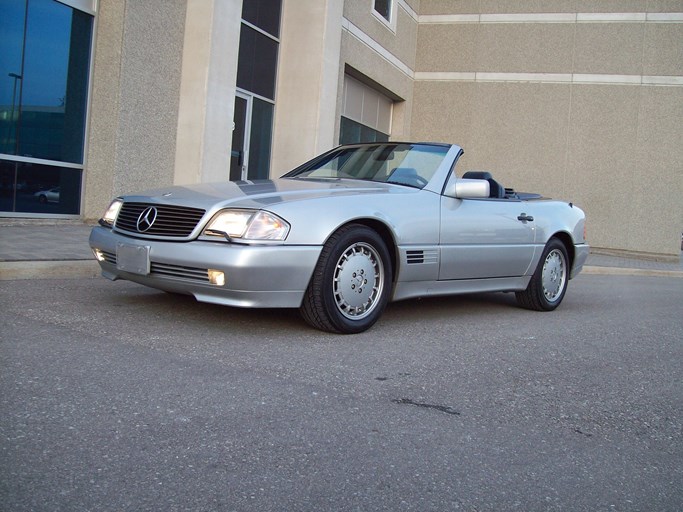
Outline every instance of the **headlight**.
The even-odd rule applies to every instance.
[[[100,220],[100,224],[105,226],[112,227],[114,224],[118,215],[120,209],[123,204],[123,200],[118,198],[112,201],[107,210],[103,216]]]
[[[247,241],[258,241],[262,240],[283,241],[289,232],[290,226],[286,221],[271,213],[261,210],[224,210],[215,215],[204,231],[204,235],[226,237],[230,239],[241,239]]]

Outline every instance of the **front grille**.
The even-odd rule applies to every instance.
[[[147,235],[178,238],[189,236],[205,214],[205,210],[201,209],[178,206],[131,202],[126,202],[122,206],[117,218],[115,227],[120,230]],[[156,218],[149,229],[138,230],[138,221],[147,208],[156,208]]]
[[[208,270],[199,268],[159,263],[152,262],[150,272],[153,274],[191,280],[204,282],[209,283]]]

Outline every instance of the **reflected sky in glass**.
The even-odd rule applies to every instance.
[[[53,0],[30,0],[28,14],[26,54],[24,63],[22,101],[24,105],[49,106],[62,106],[66,91],[72,13],[72,9]],[[0,54],[0,105],[11,105],[13,99],[18,102],[19,91],[14,91],[14,78],[10,74],[22,75],[21,64],[26,8],[25,2],[15,0],[0,0],[0,46],[3,50]]]

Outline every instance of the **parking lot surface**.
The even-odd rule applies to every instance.
[[[328,335],[309,329],[294,310],[242,310],[197,303],[192,298],[162,293],[129,283],[94,278],[0,281],[0,511],[154,510],[434,511],[439,510],[680,510],[683,499],[683,319],[683,280],[660,277],[583,275],[572,281],[563,305],[551,314],[518,309],[512,294],[487,294],[392,303],[378,324],[368,332],[353,336]]]

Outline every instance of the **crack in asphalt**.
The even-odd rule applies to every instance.
[[[392,402],[398,404],[411,405],[424,408],[432,409],[452,415],[460,415],[460,412],[457,411],[450,407],[436,404],[431,404],[420,402],[405,398],[400,399],[393,399]]]

